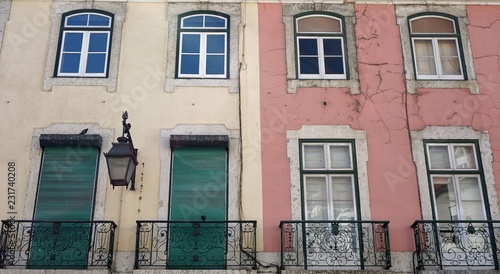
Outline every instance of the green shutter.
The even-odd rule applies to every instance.
[[[96,172],[98,161],[98,149],[87,147],[48,147],[44,149],[43,160],[40,175],[34,221],[90,221],[92,217]],[[90,227],[88,223],[78,225],[63,223],[38,223],[33,227],[29,265],[29,268],[52,268],[75,269],[86,267],[90,232]]]
[[[169,262],[168,268],[203,269],[221,269],[225,267],[225,223],[204,223],[200,217],[205,216],[206,222],[213,221],[226,221],[226,177],[227,157],[225,148],[206,147],[174,148],[173,153],[171,192],[171,202],[170,221],[195,221],[184,224],[171,224],[170,235]]]

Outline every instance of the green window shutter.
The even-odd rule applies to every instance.
[[[201,221],[201,216],[205,216],[207,221],[219,221],[226,220],[226,149],[215,147],[185,147],[174,149],[173,158],[170,220],[177,220],[181,221],[192,220]]]
[[[40,173],[39,184],[35,213],[35,220],[92,220],[92,214],[94,194],[94,190],[96,179],[96,172],[98,161],[98,148],[78,147],[64,146],[66,147],[46,147],[44,150],[43,161]]]
[[[174,269],[225,269],[226,231],[225,225],[226,215],[226,181],[227,153],[225,147],[180,147],[173,150],[172,165],[171,194],[171,203],[170,221],[193,221],[184,223],[171,223],[169,233],[169,260],[167,268]],[[202,221],[202,216],[206,217],[206,222]],[[214,221],[221,221],[223,222],[210,223]]]
[[[41,166],[34,221],[91,221],[94,199],[94,191],[96,179],[96,171],[98,163],[98,149],[86,146],[58,146],[54,147],[45,147]],[[48,223],[35,223],[32,228],[28,268],[43,269],[85,269],[87,264],[90,233],[91,226],[87,223],[66,223],[50,222]]]

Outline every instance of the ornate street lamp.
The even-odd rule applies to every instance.
[[[135,149],[130,132],[131,124],[126,122],[128,115],[127,111],[125,111],[122,116],[122,121],[123,127],[122,136],[117,138],[118,143],[112,143],[112,147],[108,153],[104,153],[107,163],[111,185],[116,186],[126,186],[128,189],[128,184],[131,183],[130,190],[135,190],[135,179],[136,167],[138,163],[137,158],[137,149]]]

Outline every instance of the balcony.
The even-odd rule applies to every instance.
[[[0,237],[0,268],[58,269],[68,269],[111,268],[113,261],[113,253],[114,239],[116,224],[111,221],[33,221],[3,220]]]
[[[280,225],[281,231],[281,264],[283,269],[294,269],[298,268],[308,270],[323,269],[327,270],[338,269],[359,269],[363,270],[367,267],[380,267],[386,269],[391,268],[391,263],[388,221],[281,221]]]
[[[500,221],[429,221],[415,221],[412,226],[416,248],[414,259],[416,270],[433,269],[448,269],[452,268],[461,269],[499,269],[500,251]]]
[[[256,267],[256,221],[137,221],[136,248],[134,269],[143,269],[166,268],[171,269],[243,269]]]

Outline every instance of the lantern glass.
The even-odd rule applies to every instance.
[[[110,178],[112,182],[117,181],[122,181],[126,184],[129,182],[131,177],[134,163],[131,156],[123,157],[109,157],[108,155],[107,159]]]

